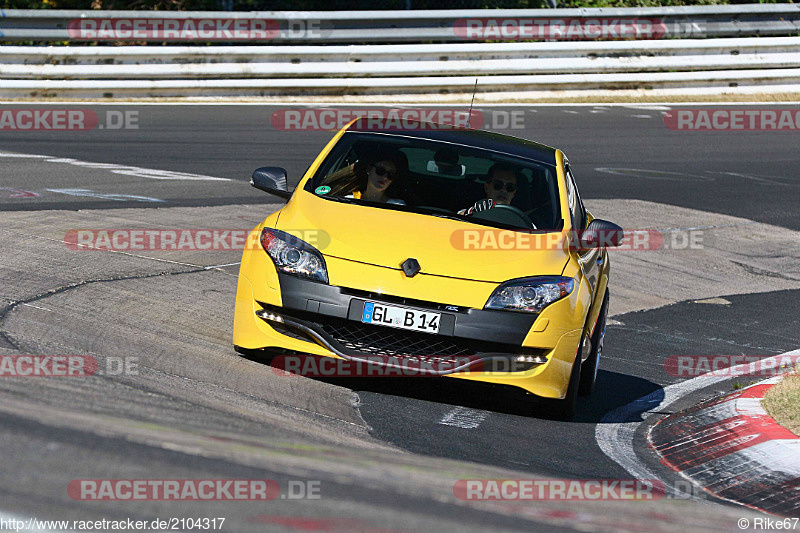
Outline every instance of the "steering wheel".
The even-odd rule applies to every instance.
[[[527,215],[530,216],[547,207],[552,205],[552,201],[548,199],[548,201],[541,205],[532,209],[523,212]]]
[[[480,218],[487,218],[480,215],[487,215],[493,213],[503,213],[504,211],[514,215],[523,221],[526,226],[532,229],[537,229],[536,225],[531,220],[522,210],[514,206],[502,204],[496,204],[490,209],[482,211],[476,211],[470,214],[470,216]],[[487,219],[492,220],[492,217]]]

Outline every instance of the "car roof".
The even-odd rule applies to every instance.
[[[415,123],[420,125],[419,129],[407,128],[384,128],[360,127],[362,122],[366,118],[360,118],[351,124],[346,134],[354,134],[368,136],[391,136],[454,143],[506,154],[550,164],[556,165],[555,148],[531,141],[512,136],[487,131],[414,121],[404,121],[404,123]]]

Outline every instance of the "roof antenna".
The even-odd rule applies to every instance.
[[[470,106],[468,119],[467,128],[468,129],[470,128],[471,118],[472,111],[474,102],[475,94],[477,87],[478,82],[478,78],[476,78],[475,84],[474,86],[471,104]]]

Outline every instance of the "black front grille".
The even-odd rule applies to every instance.
[[[470,343],[451,337],[406,331],[345,320],[326,320],[322,325],[322,330],[344,348],[345,353],[354,352],[376,355],[406,355],[451,356],[472,355],[476,354],[476,348]]]

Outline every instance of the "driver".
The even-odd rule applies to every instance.
[[[502,163],[496,163],[489,170],[484,187],[486,198],[479,200],[472,206],[466,209],[462,209],[458,214],[467,215],[492,208],[496,205],[510,205],[517,190],[517,176],[515,168],[510,165]]]

